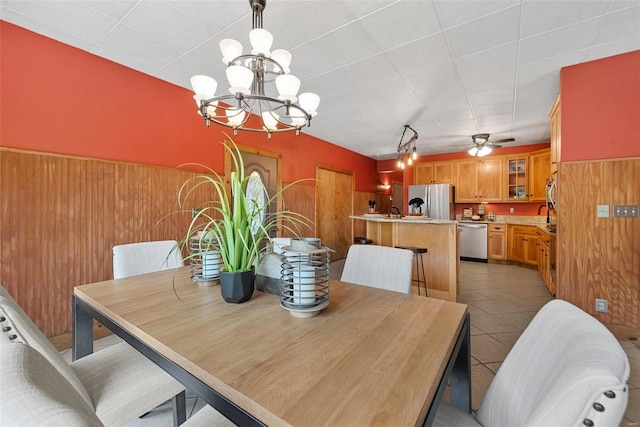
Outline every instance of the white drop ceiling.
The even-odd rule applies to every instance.
[[[467,149],[473,133],[491,133],[491,139],[516,138],[509,146],[549,141],[549,112],[559,91],[559,70],[563,67],[640,49],[640,0],[439,0],[391,1],[387,0],[317,1],[267,0],[263,26],[274,35],[274,48],[289,49],[293,56],[291,71],[302,80],[301,92],[312,91],[322,96],[318,113],[306,133],[378,160],[394,156],[405,124],[411,125],[419,134],[417,151],[424,155]],[[188,89],[193,74],[207,74],[219,81],[218,94],[228,87],[218,45],[223,38],[235,38],[247,48],[252,19],[248,0],[82,0],[0,0],[1,19]]]

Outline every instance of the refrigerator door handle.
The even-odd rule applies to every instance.
[[[430,187],[427,187],[426,190],[426,204],[427,204],[425,213],[427,217],[431,217],[431,196],[432,196]]]

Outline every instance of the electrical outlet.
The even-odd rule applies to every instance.
[[[608,311],[608,300],[600,299],[596,299],[595,302],[595,311],[598,312],[603,313],[607,313]]]
[[[631,218],[639,218],[639,205],[614,205],[613,210],[614,208],[614,217]]]

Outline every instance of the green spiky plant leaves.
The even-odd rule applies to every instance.
[[[180,242],[181,247],[188,248],[191,239],[199,237],[200,253],[189,253],[189,258],[214,250],[219,252],[223,262],[223,271],[238,272],[250,270],[255,261],[259,262],[265,239],[269,240],[268,230],[278,227],[299,236],[302,229],[311,229],[312,222],[301,214],[288,211],[268,212],[267,207],[281,195],[287,188],[300,182],[296,181],[282,188],[269,199],[264,184],[260,181],[267,202],[262,204],[247,195],[247,187],[250,177],[245,175],[243,158],[235,142],[227,136],[223,144],[230,155],[233,166],[229,179],[229,186],[225,185],[225,179],[211,169],[206,168],[209,173],[195,176],[186,181],[180,189],[178,197],[181,209],[186,209],[189,205],[189,200],[196,189],[202,186],[210,187],[216,197],[197,208],[184,238]]]

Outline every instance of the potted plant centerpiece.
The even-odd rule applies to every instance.
[[[241,303],[250,299],[254,290],[254,266],[259,262],[261,254],[269,237],[268,230],[278,226],[297,235],[301,226],[310,226],[310,221],[299,213],[287,211],[268,212],[267,208],[284,190],[295,183],[288,185],[269,198],[267,190],[261,180],[245,175],[243,158],[235,142],[228,137],[222,144],[229,153],[233,166],[227,185],[224,178],[209,168],[207,173],[191,178],[182,185],[178,197],[181,209],[189,206],[188,201],[195,189],[201,186],[210,186],[215,198],[194,209],[194,214],[186,234],[180,242],[181,247],[188,246],[191,239],[199,239],[199,252],[191,252],[187,258],[199,257],[216,250],[220,255],[223,266],[220,271],[220,283],[222,295],[225,301],[232,303]]]

